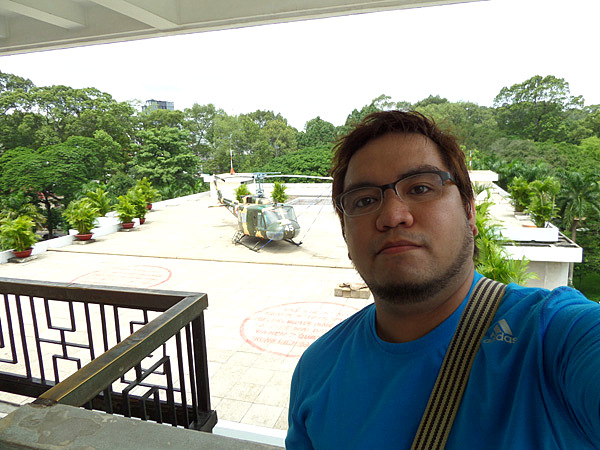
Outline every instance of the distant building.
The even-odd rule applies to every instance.
[[[147,100],[145,105],[142,108],[143,111],[151,111],[160,109],[167,110],[174,110],[174,102],[162,101],[151,99],[152,100]]]

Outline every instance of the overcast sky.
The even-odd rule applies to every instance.
[[[156,99],[174,102],[177,109],[184,109],[195,103],[211,103],[231,114],[247,113],[260,109],[279,112],[301,131],[307,121],[317,116],[341,126],[353,108],[360,108],[383,93],[395,100],[415,102],[430,95],[440,95],[452,101],[464,100],[490,106],[501,88],[522,82],[534,75],[552,75],[563,78],[570,84],[571,94],[584,96],[586,105],[600,104],[599,42],[600,0],[491,0],[480,2],[358,15],[144,40],[0,57],[0,70],[30,79],[38,86],[61,84],[73,87],[94,87],[110,94],[119,101]]]

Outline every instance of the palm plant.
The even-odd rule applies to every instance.
[[[32,196],[20,191],[0,199],[0,219],[5,218],[15,219],[20,216],[29,216],[34,222],[36,229],[41,229],[45,226],[46,218],[40,211],[40,210],[36,204],[36,200]]]
[[[147,212],[147,201],[144,193],[140,190],[134,187],[128,191],[126,196],[131,204],[133,205],[134,211],[134,217],[140,218],[140,220],[144,219]]]
[[[99,216],[104,216],[113,209],[113,201],[103,187],[99,186],[93,191],[88,191],[85,196],[92,201],[93,207],[97,208]]]
[[[515,260],[509,259],[508,255],[503,246],[510,242],[502,236],[499,225],[493,223],[489,213],[489,209],[493,203],[489,200],[476,205],[476,225],[479,232],[475,239],[475,242],[478,249],[478,254],[475,258],[475,266],[478,272],[487,277],[506,284],[513,282],[519,284],[524,284],[528,279],[535,278],[536,275],[527,271],[529,261],[524,258],[520,260]]]
[[[121,223],[131,223],[136,215],[136,210],[134,205],[131,201],[130,197],[122,195],[118,197],[118,202],[115,207],[118,216]]]
[[[243,197],[247,195],[250,195],[250,192],[246,184],[241,184],[238,188],[234,189],[234,191],[236,198],[238,202],[241,202]]]
[[[27,250],[32,247],[39,238],[33,231],[35,225],[32,219],[28,216],[20,216],[14,219],[4,218],[0,223],[0,248],[7,250],[11,250],[19,252]]]
[[[557,198],[557,202],[563,222],[570,231],[572,240],[576,243],[576,237],[577,229],[584,220],[591,214],[596,213],[600,213],[600,182],[597,181],[597,176],[590,174],[584,175],[578,172],[565,172],[561,174],[561,182],[562,188]]]
[[[541,180],[535,180],[529,183],[530,197],[530,201],[526,210],[530,215],[536,226],[542,227],[553,218],[559,217],[556,208],[556,197],[560,191],[560,183],[553,177],[547,177]]]
[[[154,201],[157,200],[160,194],[158,190],[154,188],[148,179],[145,177],[135,183],[134,189],[139,192],[139,194],[146,204],[150,204]]]
[[[288,200],[288,195],[285,193],[286,187],[283,183],[277,181],[274,183],[274,187],[272,193],[272,198],[275,203],[284,203]]]
[[[513,201],[513,205],[516,211],[520,212],[525,210],[529,205],[530,201],[529,196],[529,184],[525,178],[519,176],[513,178],[512,182],[508,186],[508,190],[510,194]]]
[[[92,201],[88,198],[84,198],[74,201],[69,204],[63,214],[64,219],[68,222],[69,225],[76,229],[80,235],[86,234],[90,234],[94,226],[96,220],[99,215],[99,210],[94,205]]]

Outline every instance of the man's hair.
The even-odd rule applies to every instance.
[[[441,130],[434,121],[417,112],[386,111],[373,113],[365,117],[355,129],[338,141],[334,147],[334,154],[331,173],[333,178],[332,187],[332,198],[334,199],[343,192],[344,182],[349,163],[353,155],[371,141],[390,133],[409,134],[419,134],[426,137],[436,144],[441,157],[454,179],[460,193],[466,213],[470,213],[471,205],[470,201],[474,199],[474,195],[465,160],[465,156],[454,136]],[[343,213],[340,209],[335,208],[343,227]]]

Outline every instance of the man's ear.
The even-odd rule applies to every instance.
[[[471,199],[469,205],[468,219],[471,230],[472,230],[473,236],[477,236],[478,234],[478,230],[476,224],[476,216],[475,203],[473,199]]]

